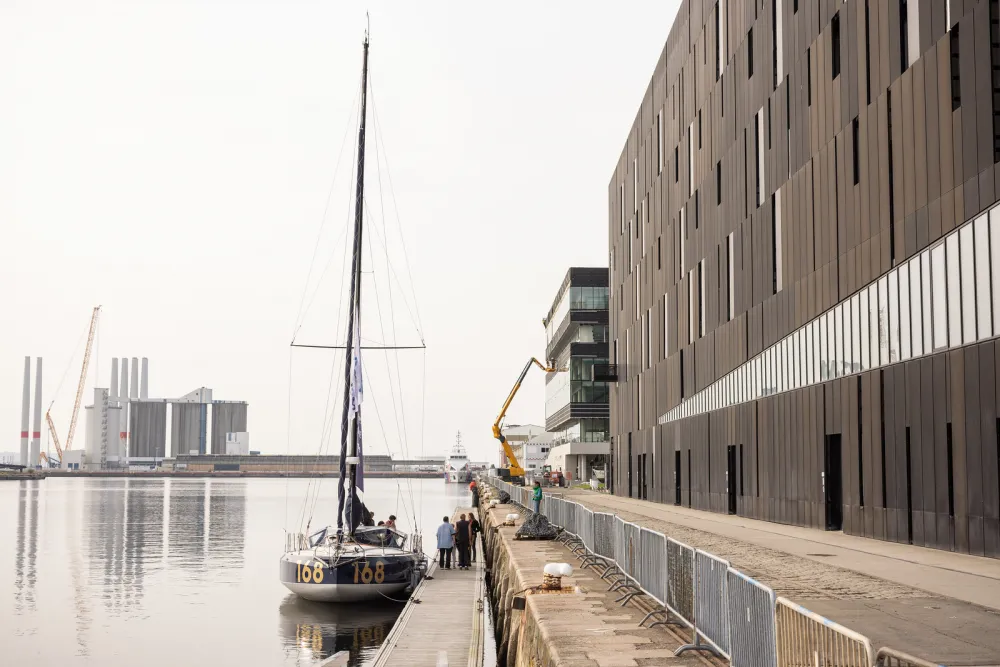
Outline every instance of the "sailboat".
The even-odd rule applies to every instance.
[[[330,602],[353,602],[392,597],[415,587],[426,570],[426,560],[418,534],[409,537],[391,528],[372,525],[372,515],[357,492],[364,491],[361,406],[363,397],[361,353],[361,291],[365,148],[369,42],[367,32],[363,44],[363,64],[353,245],[341,434],[337,526],[324,528],[308,536],[303,533],[286,533],[285,553],[280,560],[280,582],[293,593],[307,600]]]

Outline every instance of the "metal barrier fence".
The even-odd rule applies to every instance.
[[[727,573],[730,563],[699,549],[695,553],[695,587],[693,643],[679,648],[676,653],[680,654],[688,650],[707,650],[729,658],[729,630],[727,596]],[[702,644],[701,639],[705,640],[708,644]]]
[[[614,558],[614,535],[615,515],[606,513],[599,513],[595,512],[593,515],[593,550],[597,555],[606,558]]]
[[[815,665],[819,667],[869,667],[875,664],[875,655],[869,640],[864,636],[827,619],[789,600],[779,597],[776,601],[775,624],[777,656],[777,667],[798,667],[802,665]]]
[[[878,667],[944,667],[936,664],[887,647],[883,647],[877,651],[875,666]]]
[[[639,538],[639,575],[638,579],[640,586],[652,596],[661,606],[666,600],[667,578],[667,563],[664,557],[666,550],[666,536],[660,533],[642,527]]]
[[[784,598],[777,598],[771,589],[732,568],[728,562],[652,530],[642,528],[611,513],[594,512],[580,504],[546,494],[539,510],[556,526],[575,539],[575,549],[584,560],[584,566],[602,564],[606,574],[617,566],[611,589],[622,588],[624,603],[643,591],[662,605],[677,621],[694,629],[693,643],[677,650],[677,654],[694,649],[709,650],[728,658],[733,667],[941,667],[887,647],[875,654],[867,638]],[[490,477],[487,483],[509,494],[512,502],[526,508],[531,507],[531,490]]]
[[[731,667],[775,667],[777,662],[775,636],[775,610],[776,598],[773,590],[730,567],[727,572],[727,596],[730,639],[730,659]]]
[[[668,587],[666,605],[668,609],[690,626],[693,622],[694,616],[694,570],[695,553],[693,548],[669,537],[667,541]]]

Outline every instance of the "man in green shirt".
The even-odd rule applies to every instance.
[[[535,480],[533,484],[532,499],[533,509],[536,514],[540,511],[540,502],[541,502],[543,493],[539,481]]]

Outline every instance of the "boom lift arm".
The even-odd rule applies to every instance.
[[[514,397],[520,388],[533,363],[547,373],[563,371],[567,370],[546,366],[533,356],[526,364],[508,396],[493,426],[493,436],[500,441],[509,463],[510,477],[524,478],[524,470],[520,465],[511,447],[501,431],[501,424]]]
[[[84,391],[87,373],[91,356],[101,305],[93,308],[83,359],[82,368],[78,384],[71,416],[71,420],[64,450],[57,434],[55,425],[50,414],[52,403],[46,413],[45,418],[58,455],[59,463],[63,458],[63,453],[71,448],[75,432]]]

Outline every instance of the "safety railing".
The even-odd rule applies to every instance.
[[[807,664],[823,667],[868,667],[875,664],[875,655],[868,638],[784,598],[779,597],[776,601],[775,623],[777,658],[777,667],[796,667]]]
[[[776,598],[773,590],[738,571],[730,567],[727,572],[727,597],[730,640],[730,667],[776,667],[775,612]]]
[[[901,651],[886,647],[877,650],[875,667],[944,667],[931,662],[915,657]]]
[[[938,667],[929,662],[886,647],[875,653],[868,638],[784,598],[777,598],[773,590],[731,567],[728,562],[702,550],[698,550],[658,532],[631,523],[612,513],[595,512],[578,503],[546,494],[540,508],[549,521],[562,530],[563,538],[583,561],[582,567],[595,567],[610,584],[609,590],[621,592],[618,600],[623,605],[637,595],[644,595],[659,606],[639,623],[656,616],[655,624],[671,623],[692,628],[692,642],[676,650],[678,654],[691,650],[707,650],[728,659],[732,667]],[[511,495],[512,502],[530,508],[530,490],[489,477],[488,484]]]

